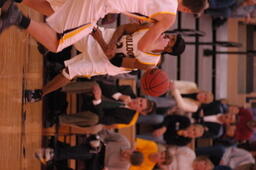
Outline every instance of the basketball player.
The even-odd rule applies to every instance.
[[[88,36],[74,45],[82,53],[65,62],[66,68],[50,82],[44,86],[42,90],[26,91],[27,100],[30,102],[41,100],[43,96],[64,86],[76,77],[81,76],[91,77],[97,75],[103,75],[107,74],[113,76],[118,74],[127,73],[134,69],[147,69],[156,66],[160,59],[162,53],[168,53],[172,55],[179,55],[185,50],[185,43],[181,36],[173,34],[174,35],[163,34],[157,41],[155,45],[154,43],[155,50],[150,53],[145,53],[138,50],[136,45],[140,38],[146,33],[147,29],[140,30],[148,25],[130,24],[122,25],[115,31],[112,29],[102,29],[103,33],[102,35],[99,29],[94,30],[93,36]],[[116,44],[115,51],[116,55],[109,53],[104,53],[106,44],[105,39],[110,44]],[[128,35],[121,36],[126,33]]]
[[[107,13],[123,13],[123,14],[153,23],[149,29],[140,39],[138,43],[138,48],[140,51],[147,52],[153,50],[152,44],[154,44],[164,31],[171,27],[175,21],[177,9],[183,12],[195,13],[199,13],[207,7],[207,0],[74,0],[67,0],[47,19],[47,23],[43,23],[37,22],[25,16],[13,7],[8,9],[8,15],[2,15],[0,21],[0,32],[12,25],[16,25],[25,30],[38,41],[51,51],[55,52],[60,51],[64,48],[71,45],[80,40],[91,32],[99,18],[103,18]],[[5,4],[13,0],[2,0],[0,1],[5,7]],[[2,13],[6,13],[6,8],[2,9]],[[21,0],[14,0],[16,1],[23,1]],[[33,1],[31,1],[32,5]]]

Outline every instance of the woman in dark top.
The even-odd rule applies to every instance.
[[[159,136],[163,135],[164,141],[165,139],[166,144],[173,145],[182,146],[186,145],[191,142],[192,138],[194,138],[202,136],[204,132],[204,130],[203,126],[196,124],[191,124],[190,120],[188,117],[180,115],[168,115],[170,116],[166,116],[164,120],[153,133],[154,136]]]

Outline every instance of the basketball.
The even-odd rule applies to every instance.
[[[152,68],[154,69],[147,70],[143,75],[141,79],[141,86],[143,90],[146,95],[155,96],[159,96],[167,92],[169,88],[169,81],[167,73],[163,71],[162,70],[157,68]]]

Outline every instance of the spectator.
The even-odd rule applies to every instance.
[[[155,142],[138,138],[136,140],[135,149],[143,154],[144,158],[144,159],[143,163],[139,166],[131,166],[130,170],[151,170],[153,169],[155,165],[159,164],[164,165],[169,165],[172,161],[172,157],[169,151],[159,151],[158,148],[157,144]]]
[[[243,165],[250,164],[254,164],[255,162],[254,158],[253,158],[252,154],[247,151],[243,149],[238,148],[234,146],[230,147],[225,147],[222,145],[216,145],[218,146],[207,147],[197,148],[196,151],[196,155],[199,156],[209,156],[209,157],[217,167],[217,165],[222,165],[227,166],[233,169],[237,168]]]
[[[103,92],[98,84],[93,84],[93,96],[86,96],[87,106],[87,111],[80,113],[69,115],[61,115],[59,118],[61,124],[64,124],[69,126],[78,128],[82,130],[86,127],[95,125],[100,124],[104,125],[108,128],[121,128],[130,126],[136,123],[138,118],[139,114],[147,114],[151,112],[154,108],[154,103],[144,98],[136,97],[132,91],[131,87],[126,86],[116,87],[112,85],[102,84]],[[113,100],[105,100],[101,101],[102,96],[102,92],[110,98],[116,99],[122,102],[118,102]],[[88,130],[86,128],[85,133],[88,133]]]
[[[143,161],[143,156],[140,152],[132,150],[130,143],[125,137],[120,134],[108,131],[103,131],[99,134],[105,144],[105,152],[98,154],[102,154],[105,156],[104,167],[110,170],[128,170],[131,164],[134,165],[140,165]],[[96,153],[91,153],[88,144],[82,144],[77,146],[73,146],[73,147],[63,143],[58,143],[57,148],[54,150],[49,148],[43,149],[35,153],[42,163],[45,163],[51,160],[56,160],[54,161],[61,160],[69,159],[86,160],[91,159]]]
[[[230,170],[232,169],[226,166],[218,166],[214,167],[214,166],[210,160],[206,157],[205,157],[200,156],[196,158],[193,162],[193,170]]]
[[[173,159],[171,164],[167,166],[160,166],[164,168],[167,167],[166,169],[171,170],[192,170],[192,166],[193,160],[194,160],[196,156],[194,151],[188,147],[186,146],[180,147],[174,146],[172,146],[168,148],[169,153],[170,152]]]
[[[175,81],[170,88],[171,88],[170,91],[174,98],[177,104],[178,108],[186,112],[196,112],[202,104],[207,104],[212,102],[213,100],[213,95],[211,92],[199,90],[195,83],[191,82],[181,81]]]
[[[202,136],[204,132],[204,127],[201,125],[195,124],[191,124],[190,120],[188,117],[180,115],[169,115],[164,118],[164,120],[161,124],[157,125],[157,128],[152,132],[154,133],[147,133],[139,135],[139,137],[159,142],[160,143],[165,143],[169,145],[185,146],[186,145],[192,141],[192,138],[196,138]]]

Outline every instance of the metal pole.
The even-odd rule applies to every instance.
[[[181,78],[181,56],[177,56],[177,80],[180,80]],[[178,12],[177,23],[177,29],[180,30],[181,28],[182,20],[182,16],[181,12]]]
[[[198,85],[199,81],[199,37],[196,33],[195,38],[195,81]],[[200,21],[198,17],[196,17],[195,20],[195,30],[199,31],[200,30],[199,26],[200,28],[200,22],[198,21]]]

